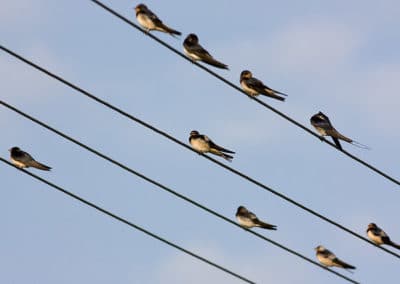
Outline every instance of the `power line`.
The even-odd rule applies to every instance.
[[[357,233],[311,209],[281,193],[252,178],[249,176],[227,165],[204,154],[199,153],[184,143],[167,133],[143,121],[124,111],[97,97],[77,86],[71,83],[65,79],[52,73],[46,69],[45,69],[10,50],[0,45],[1,49],[29,65],[55,79],[86,96],[105,106],[138,123],[147,128],[148,128],[187,149],[206,158],[207,159],[233,173],[267,191],[277,196],[311,214],[317,217],[366,242],[400,259],[400,255],[397,254],[381,246],[379,246]]]
[[[139,119],[130,114],[129,114],[105,101],[102,100],[79,87],[56,75],[32,62],[15,53],[12,51],[0,46],[3,50],[24,62],[53,78],[72,88],[90,98],[96,101],[130,119],[146,127],[193,152],[199,155],[199,153],[184,143],[174,137]],[[365,241],[386,252],[400,259],[400,255],[397,254],[383,247],[377,245],[353,231],[313,210],[292,199],[277,191],[276,191],[260,182],[241,172],[226,165],[221,162],[201,153],[202,156],[218,165],[235,174],[264,189],[294,205],[327,222],[347,232],[360,239]]]
[[[1,104],[20,115],[45,128],[71,142],[102,158],[123,169],[141,178],[154,185],[155,185],[181,199],[231,224],[252,234],[257,237],[274,245],[294,255],[299,257],[304,260],[328,271],[338,276],[347,280],[351,281],[352,280],[343,275],[322,265],[319,263],[287,247],[260,234],[248,229],[242,227],[238,224],[225,216],[183,195],[154,180],[111,158],[77,140],[54,128],[37,119],[10,105],[0,100],[0,104]]]
[[[247,283],[257,283],[244,277],[230,270],[207,259],[184,248],[177,245],[176,244],[161,237],[156,234],[149,231],[115,214],[110,212],[95,204],[91,202],[86,200],[79,196],[74,194],[73,193],[42,178],[28,171],[19,168],[15,166],[0,156],[0,160],[10,166],[15,168],[36,179],[71,197],[76,200],[105,214],[116,220],[121,222],[144,233],[149,236],[160,241],[185,253],[206,263]]]
[[[370,169],[380,175],[398,185],[400,185],[400,181],[389,175],[385,173],[377,168],[357,157],[343,149],[341,150],[336,147],[334,143],[331,142],[324,137],[320,136],[299,122],[257,98],[250,96],[246,93],[239,87],[233,83],[204,66],[195,61],[193,61],[187,57],[181,52],[176,49],[157,37],[152,34],[147,32],[142,29],[137,25],[101,2],[96,0],[90,0],[107,11],[123,21],[129,25],[140,31],[145,35],[151,38],[171,51],[176,54],[205,71],[226,84],[250,98],[266,108],[272,111],[293,124],[322,141],[356,161]]]

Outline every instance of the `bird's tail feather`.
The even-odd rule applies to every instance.
[[[275,93],[285,96],[289,96],[285,93],[283,93],[279,91],[273,90]]]
[[[392,241],[390,241],[389,245],[398,249],[400,249],[400,245],[396,243],[395,243]]]
[[[259,226],[259,227],[271,230],[277,230],[276,225],[269,224],[261,221],[260,220],[258,224]]]
[[[268,93],[260,93],[263,95],[276,99],[281,101],[285,101],[285,98],[277,95],[271,92],[266,92]]]
[[[366,149],[366,150],[370,150],[371,148],[366,145],[365,145],[353,140],[351,143],[353,145],[359,148]]]
[[[356,267],[349,264],[337,258],[332,261],[335,263],[336,263],[336,265],[345,269],[356,269]]]
[[[359,148],[366,149],[370,149],[369,147],[356,141],[349,138],[343,135],[337,131],[335,130],[333,130],[332,137],[336,145],[337,145],[339,149],[342,149],[338,140],[339,139],[349,143]]]
[[[42,170],[49,171],[51,170],[51,167],[47,166],[36,161],[31,161],[33,162],[29,165],[32,167],[34,167]]]
[[[332,136],[338,139],[342,140],[346,142],[351,143],[353,142],[353,140],[343,135],[335,130],[334,130],[332,134]]]
[[[216,60],[212,58],[205,58],[201,60],[204,61],[204,62],[213,66],[216,67],[223,69],[229,70],[228,65],[227,65]]]
[[[342,262],[342,267],[346,269],[356,269],[356,267],[351,265],[344,262]]]
[[[169,27],[164,24],[162,24],[162,29],[165,30],[165,31],[173,36],[173,35],[177,35],[180,36],[181,34],[182,33]]]
[[[232,162],[232,160],[234,157],[227,154],[221,152],[220,156],[224,158],[226,160],[230,162]]]

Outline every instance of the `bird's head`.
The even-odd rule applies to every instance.
[[[243,213],[247,212],[247,209],[243,206],[239,206],[237,209],[237,215],[239,213]]]
[[[190,136],[194,136],[199,135],[199,132],[197,130],[193,130],[190,132]]]
[[[189,34],[186,38],[184,42],[187,44],[192,45],[198,44],[199,40],[196,34],[192,33],[190,34]]]
[[[241,80],[243,79],[247,79],[252,78],[252,72],[248,70],[245,70],[241,72],[240,78]]]
[[[368,226],[368,229],[376,229],[377,227],[378,226],[374,223],[370,223]]]
[[[139,4],[134,8],[137,13],[140,12],[147,10],[147,6],[143,4]]]
[[[321,252],[326,250],[325,247],[321,246],[323,245],[318,245],[318,246],[314,248],[317,252]]]
[[[20,148],[18,147],[13,147],[7,151],[12,152],[20,151]]]

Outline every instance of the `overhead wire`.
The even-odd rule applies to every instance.
[[[103,213],[114,219],[123,223],[142,232],[151,237],[160,241],[197,259],[210,265],[243,281],[247,283],[255,284],[255,282],[228,269],[209,260],[178,245],[161,237],[156,234],[149,231],[113,213],[73,193],[49,181],[30,172],[23,169],[17,167],[6,160],[2,157],[0,157],[0,160],[8,165],[17,169],[34,178],[67,195],[78,201]]]
[[[313,210],[277,191],[241,172],[227,165],[204,154],[199,153],[189,146],[171,135],[136,117],[126,112],[99,98],[61,77],[56,75],[48,70],[19,55],[11,50],[0,45],[1,49],[16,58],[64,84],[93,100],[111,109],[149,129],[161,135],[187,149],[195,153],[200,155],[216,164],[237,175],[244,179],[273,194],[317,217],[366,242],[400,259],[400,255],[381,246],[379,246],[357,233]]]
[[[299,122],[273,107],[259,99],[254,97],[250,96],[239,87],[233,83],[201,64],[197,62],[192,60],[176,49],[162,40],[150,33],[144,30],[134,23],[100,1],[96,0],[89,0],[91,1],[110,13],[129,25],[140,31],[145,35],[151,38],[171,51],[182,58],[202,69],[216,78],[255,101],[261,105],[277,114],[286,120],[290,122],[315,137],[322,141],[356,161],[392,182],[400,186],[400,181],[379,169],[352,154],[345,150],[337,148],[336,145],[325,138],[317,134],[310,129]]]
[[[200,155],[214,163],[267,191],[277,196],[311,214],[325,221],[358,238],[400,259],[400,255],[393,252],[383,247],[379,246],[357,233],[311,209],[275,190],[239,171],[226,165],[221,162],[201,153],[199,153],[189,146],[171,135],[132,115],[95,96],[87,91],[73,84],[65,79],[34,63],[1,45],[1,49],[18,59],[40,71],[66,85],[93,100],[132,120],[178,144],[179,145],[195,153]]]
[[[253,235],[278,247],[306,261],[332,273],[346,280],[351,280],[343,275],[322,265],[319,263],[279,243],[268,238],[263,235],[246,228],[242,227],[237,223],[225,216],[193,200],[156,181],[121,163],[115,160],[95,149],[94,149],[83,143],[37,119],[15,107],[5,102],[0,100],[0,104],[31,121],[77,145],[109,162],[137,176],[171,194],[217,217],[239,228],[244,230]]]

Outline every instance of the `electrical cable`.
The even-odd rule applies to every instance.
[[[171,51],[176,54],[210,74],[231,87],[252,99],[266,108],[272,111],[288,121],[312,135],[322,141],[356,161],[380,175],[394,183],[400,186],[400,181],[389,175],[377,168],[357,157],[345,150],[337,148],[335,144],[331,142],[324,137],[317,134],[310,129],[300,123],[282,112],[267,104],[261,100],[257,98],[250,96],[246,93],[239,87],[213,71],[195,61],[193,61],[182,53],[162,40],[152,34],[147,32],[139,27],[139,26],[123,16],[101,2],[96,0],[89,0],[91,1],[123,21],[136,29],[140,31],[145,35],[151,38]]]
[[[397,254],[381,246],[375,244],[359,234],[311,209],[273,189],[254,179],[249,176],[206,155],[201,153],[199,153],[186,144],[167,133],[143,121],[124,111],[97,97],[77,86],[69,82],[63,78],[54,74],[40,66],[30,61],[10,50],[0,45],[1,49],[29,65],[68,86],[82,94],[99,103],[144,126],[174,142],[191,151],[202,156],[216,164],[252,183],[265,190],[273,194],[319,218],[364,241],[400,259],[400,255]]]
[[[107,156],[79,141],[52,127],[35,118],[16,108],[0,100],[0,104],[1,104],[20,115],[45,128],[54,133],[75,144],[96,155],[129,172],[130,173],[135,175],[154,185],[155,185],[177,197],[231,224],[252,234],[257,237],[274,245],[282,249],[303,259],[304,260],[322,268],[344,279],[350,280],[343,275],[322,265],[319,263],[281,244],[268,238],[263,235],[242,227],[238,224],[227,217],[185,196],[156,181],[111,158]]]
[[[149,231],[115,214],[110,212],[95,204],[69,191],[30,172],[19,168],[15,166],[0,156],[0,160],[8,165],[17,169],[34,178],[67,195],[78,201],[103,213],[116,220],[121,222],[146,234],[147,235],[181,251],[197,259],[210,265],[243,281],[247,283],[255,284],[255,282],[244,277],[230,270],[207,259],[184,248],[177,245],[176,244],[161,237],[156,234]]]

